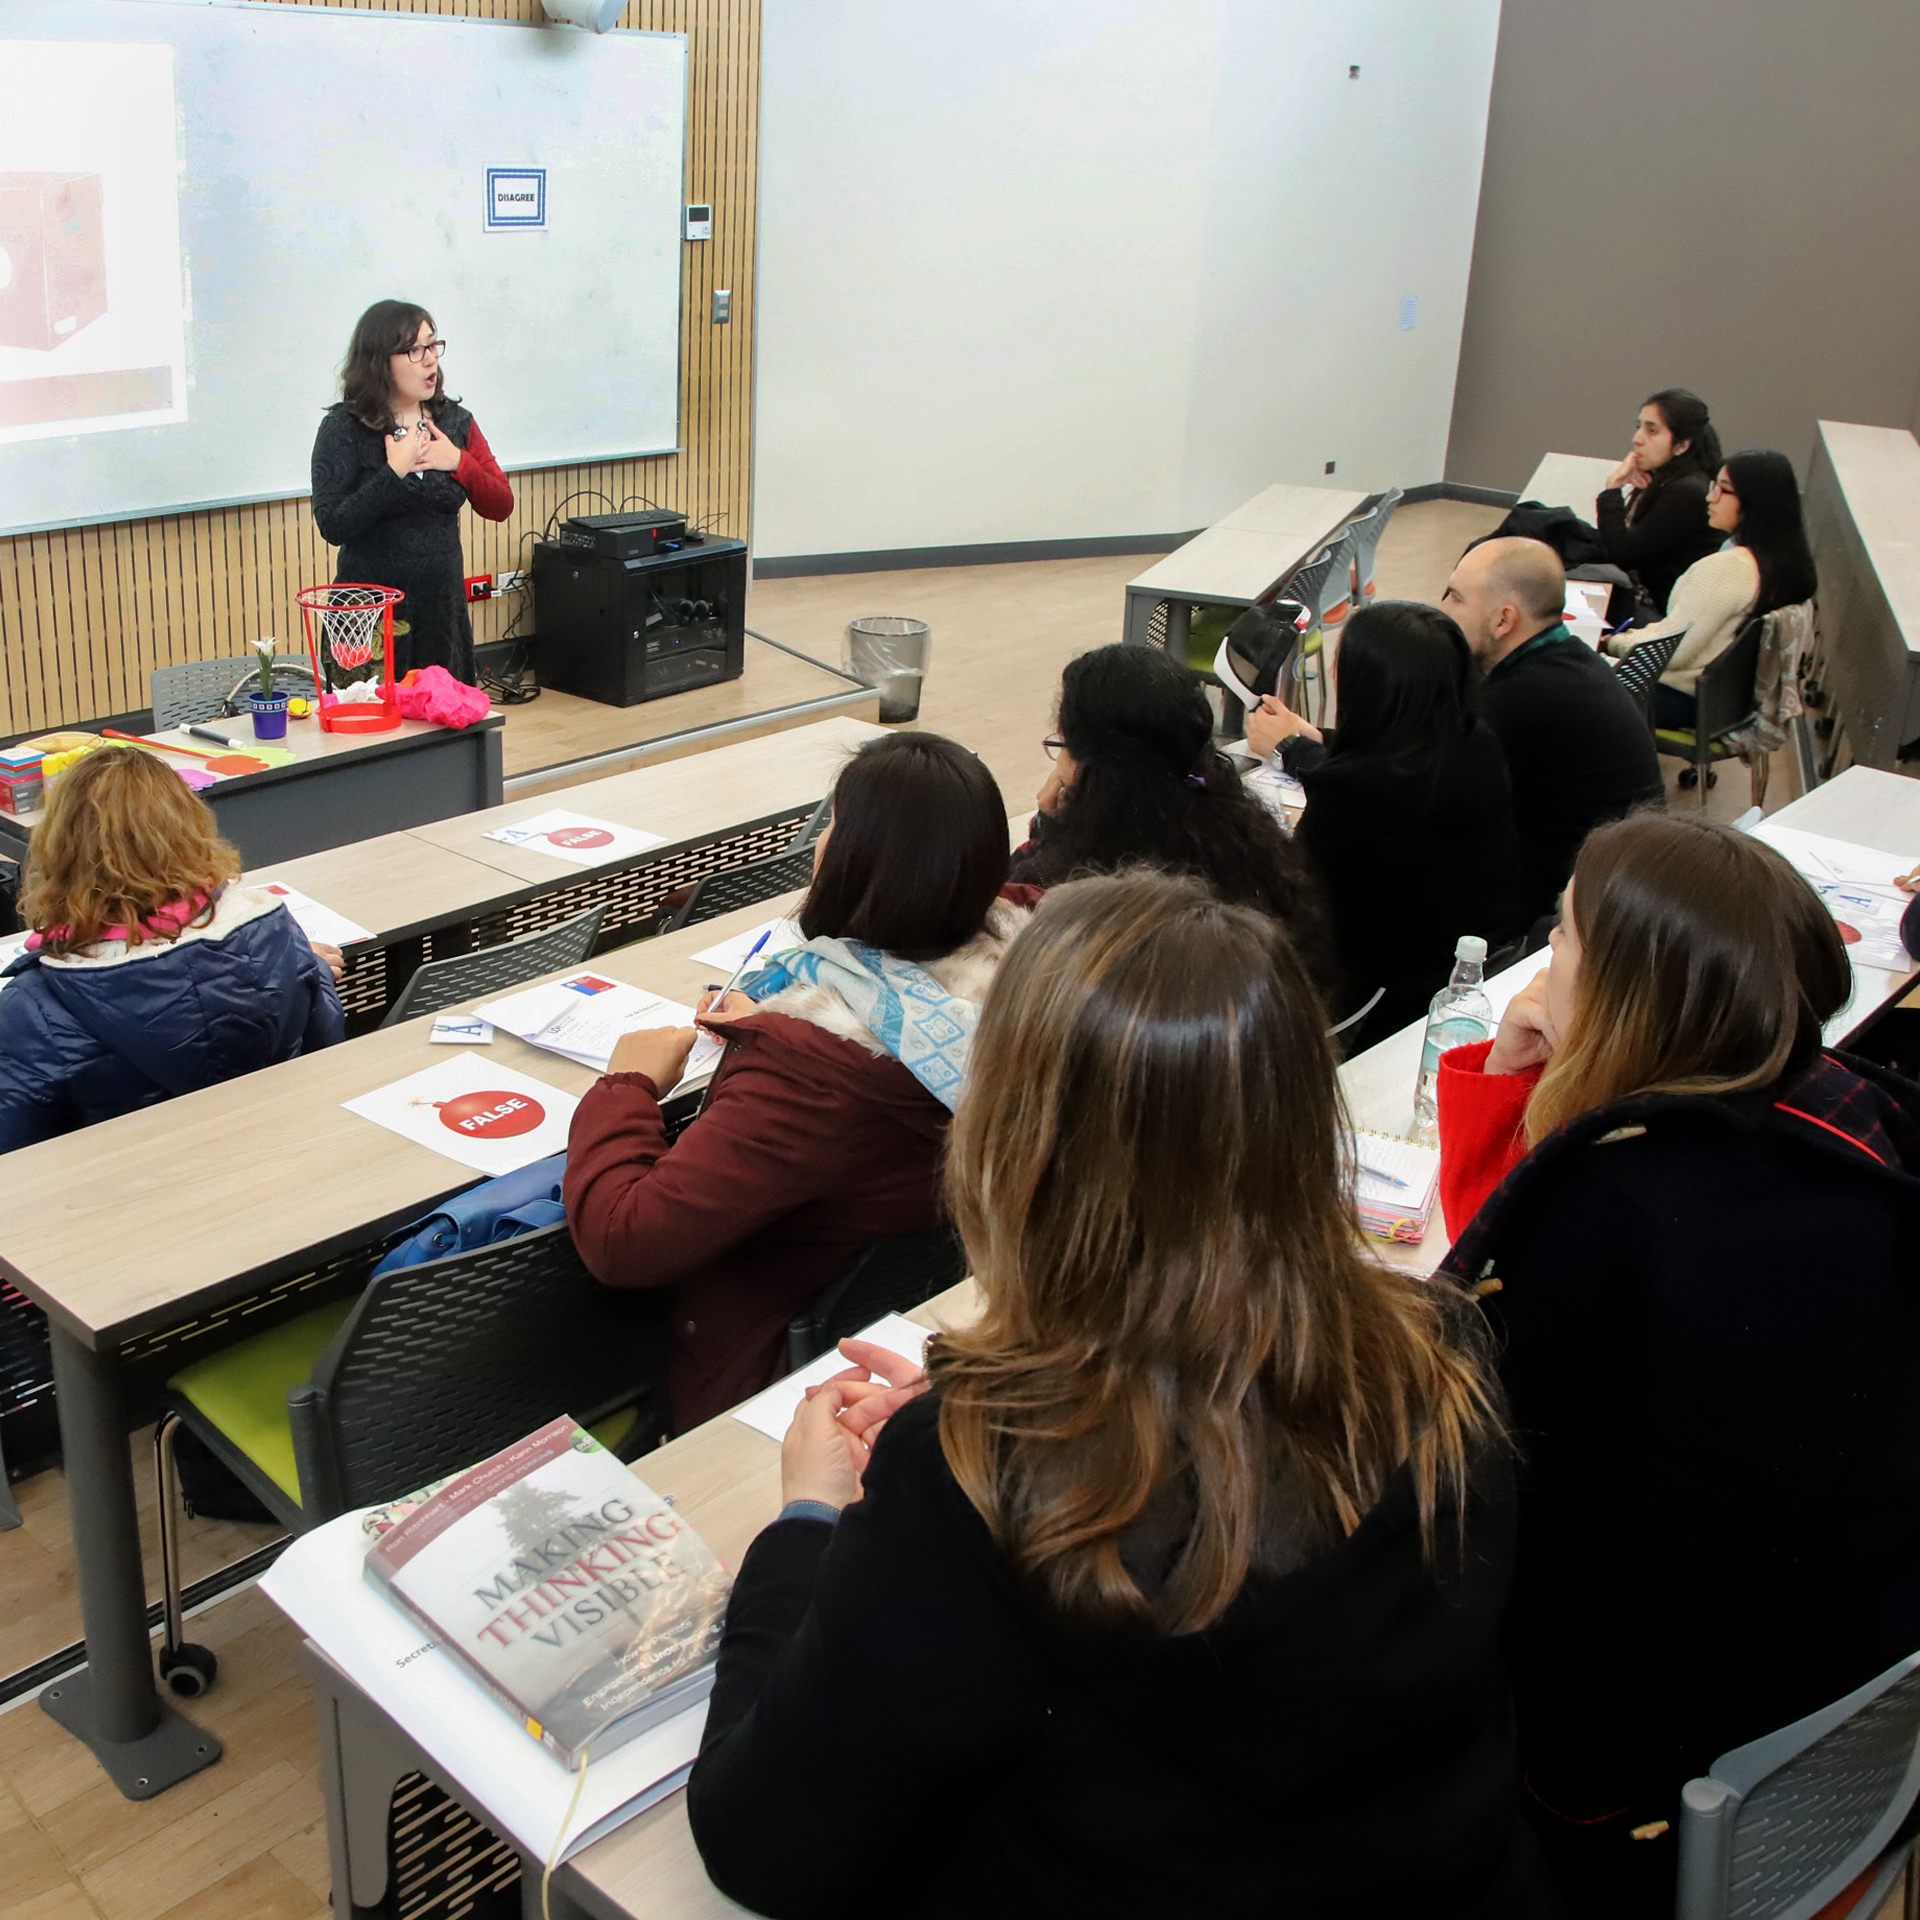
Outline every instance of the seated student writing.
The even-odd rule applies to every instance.
[[[0,1152],[12,1150],[294,1057],[342,1039],[345,1021],[332,976],[339,953],[311,945],[278,899],[238,884],[239,856],[220,836],[211,809],[156,755],[135,747],[106,747],[86,755],[57,781],[34,833],[19,904],[31,937],[0,992]]]
[[[1076,657],[1063,671],[1055,737],[1045,742],[1054,766],[1039,794],[1030,840],[1014,853],[1010,877],[1042,888],[1140,863],[1195,876],[1223,900],[1258,908],[1285,924],[1322,988],[1332,987],[1332,961],[1323,900],[1307,860],[1213,742],[1212,719],[1201,683],[1192,671],[1154,647],[1113,643]]]
[[[1506,536],[1473,546],[1459,560],[1442,596],[1441,607],[1460,625],[1483,675],[1483,714],[1506,754],[1520,846],[1521,913],[1529,923],[1551,913],[1581,844],[1595,826],[1662,799],[1664,787],[1652,738],[1640,708],[1608,664],[1564,625],[1565,574],[1557,554],[1540,541]]]
[[[1000,898],[1007,867],[1006,807],[991,774],[971,752],[937,735],[908,731],[864,744],[837,778],[832,826],[817,845],[814,878],[797,916],[806,946],[767,960],[725,1007],[702,1007],[728,1044],[704,1113],[668,1146],[659,1101],[679,1078],[696,1034],[691,1028],[626,1035],[573,1119],[563,1202],[585,1264],[607,1285],[663,1290],[670,1327],[668,1382],[672,1421],[683,1429],[735,1404],[786,1371],[785,1329],[796,1311],[873,1241],[938,1224],[940,1159],[980,1000],[1026,909]]]
[[[1822,1050],[1821,1030],[1852,990],[1845,948],[1825,906],[1775,850],[1724,827],[1648,814],[1598,830],[1581,851],[1545,976],[1516,997],[1493,1041],[1442,1056],[1438,1111],[1450,1272],[1485,1289],[1521,1458],[1518,1567],[1506,1638],[1532,1810],[1575,1913],[1620,1920],[1672,1915],[1680,1788],[1718,1755],[1828,1704],[1920,1647],[1920,1089],[1887,1070]]]
[[[1656,727],[1691,729],[1695,716],[1699,672],[1733,644],[1746,618],[1812,600],[1818,581],[1804,526],[1799,491],[1791,463],[1783,453],[1757,449],[1728,457],[1708,491],[1708,511],[1712,527],[1726,538],[1725,545],[1689,567],[1673,588],[1666,618],[1648,627],[1627,629],[1607,639],[1607,651],[1622,656],[1641,643],[1674,632],[1686,631],[1655,689],[1653,715]]]
[[[1342,636],[1334,669],[1338,691],[1338,727],[1323,734],[1271,696],[1247,718],[1247,744],[1264,755],[1274,754],[1301,780],[1309,799],[1295,834],[1314,862],[1331,910],[1343,992],[1335,1012],[1344,1019],[1378,998],[1344,1038],[1350,1054],[1424,1016],[1431,998],[1448,981],[1459,936],[1478,933],[1494,947],[1519,930],[1519,854],[1505,754],[1479,714],[1479,682],[1465,638],[1447,615],[1410,601],[1380,601],[1353,615]]]
[[[1486,1920],[1557,1911],[1534,1903],[1496,1639],[1507,1581],[1509,1463],[1462,1295],[1382,1268],[1360,1249],[1346,1183],[1335,1067],[1317,991],[1273,918],[1214,900],[1193,880],[1138,871],[1051,893],[1007,957],[985,1009],[950,1148],[949,1190],[985,1306],[977,1324],[933,1344],[924,1393],[899,1362],[864,1348],[897,1383],[829,1382],[798,1413],[782,1454],[786,1511],[751,1545],[738,1574],[688,1810],[715,1883],[760,1914],[823,1916],[846,1906],[850,1857],[888,1916],[1410,1915]]]
[[[1596,502],[1596,522],[1609,562],[1634,576],[1643,598],[1658,616],[1667,613],[1674,583],[1689,566],[1717,549],[1721,539],[1709,523],[1706,491],[1721,462],[1720,444],[1705,402],[1686,389],[1670,388],[1649,397],[1640,409],[1629,453],[1610,474]],[[1618,590],[1611,612],[1616,620],[1628,617]]]

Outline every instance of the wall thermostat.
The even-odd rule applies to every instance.
[[[688,204],[684,210],[684,238],[688,241],[710,241],[712,229],[712,206],[708,204]]]

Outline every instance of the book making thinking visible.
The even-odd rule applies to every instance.
[[[604,1754],[708,1694],[730,1580],[717,1558],[660,1497],[565,1416],[418,1499],[378,1511],[386,1523],[366,1556],[366,1574],[421,1620],[436,1641],[461,1658],[527,1729],[569,1768],[580,1765],[583,1748]]]

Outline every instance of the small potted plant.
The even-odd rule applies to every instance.
[[[259,688],[250,698],[256,739],[265,740],[284,740],[287,730],[287,718],[290,695],[274,690],[275,640],[270,637],[257,641]]]

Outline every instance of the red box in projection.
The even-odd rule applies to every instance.
[[[97,173],[0,173],[0,346],[46,350],[60,345],[105,312],[107,303],[101,181]]]

